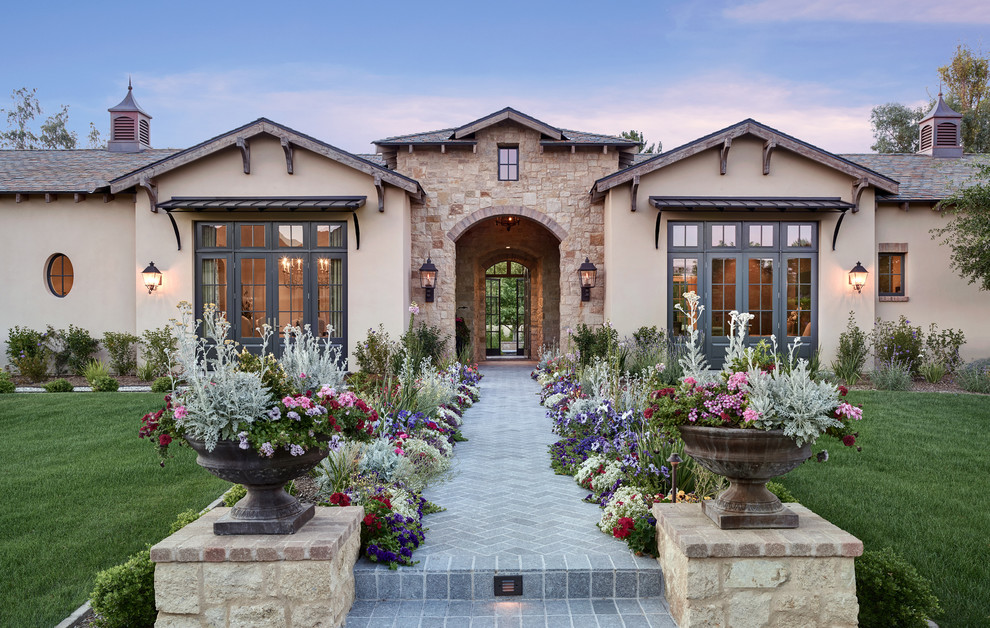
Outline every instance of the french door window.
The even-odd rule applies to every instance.
[[[277,338],[284,338],[284,326],[310,326],[313,335],[333,344],[346,345],[346,222],[316,221],[260,222],[202,222],[196,224],[196,312],[200,317],[205,304],[212,303],[225,313],[232,326],[233,338],[252,351],[260,351],[263,324],[268,324],[276,329]],[[282,341],[269,349],[278,352]]]
[[[700,320],[707,356],[712,366],[721,367],[728,343],[730,312],[734,310],[753,314],[748,333],[748,345],[776,337],[780,352],[798,337],[802,339],[801,357],[810,357],[817,339],[817,287],[818,223],[765,221],[741,222],[720,221],[698,222],[670,221],[668,225],[668,286],[670,299],[668,326],[672,335],[684,335],[690,331],[686,317],[672,306],[679,303],[684,307],[683,293],[693,291],[701,296],[705,309]]]

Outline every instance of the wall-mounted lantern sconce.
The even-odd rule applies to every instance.
[[[434,302],[434,291],[436,283],[437,272],[437,268],[428,256],[427,261],[420,268],[421,287],[425,289],[425,302]]]
[[[162,283],[162,272],[155,266],[153,260],[142,272],[144,284],[150,294],[158,288]]]
[[[496,216],[495,221],[496,226],[505,226],[507,231],[511,231],[512,227],[520,224],[521,220],[518,216],[512,215],[505,215],[501,216]]]
[[[849,283],[855,288],[858,293],[861,293],[862,289],[865,285],[868,273],[868,271],[861,265],[861,261],[856,264],[849,273]]]
[[[596,284],[597,267],[586,257],[585,262],[578,268],[582,292],[581,301],[590,301],[590,291]]]

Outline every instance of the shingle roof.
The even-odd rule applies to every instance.
[[[943,199],[951,194],[961,185],[967,183],[976,172],[976,164],[988,159],[988,155],[978,154],[965,154],[962,158],[956,159],[945,158],[941,159],[922,154],[849,154],[842,157],[885,175],[899,182],[899,192],[895,195],[878,195],[878,200],[893,201],[935,201]]]
[[[384,157],[380,154],[356,154],[356,156],[382,167],[387,167]]]
[[[458,129],[452,128],[433,131],[390,137],[372,142],[378,145],[436,144],[475,144],[474,140],[460,140],[452,139],[453,134]],[[545,145],[559,144],[563,145],[580,144],[636,146],[636,142],[622,137],[564,129],[560,129],[565,138],[560,140],[546,139],[540,142]]]
[[[85,149],[81,150],[0,150],[0,193],[25,192],[68,192],[91,193],[108,186],[108,181],[177,153],[179,149],[151,149],[136,153],[111,152],[101,149]]]

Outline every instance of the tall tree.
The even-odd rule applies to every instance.
[[[632,130],[628,131],[624,131],[621,133],[621,137],[639,143],[639,153],[649,153],[647,154],[660,153],[662,150],[662,143],[658,142],[648,145],[641,131]]]
[[[61,111],[47,118],[36,132],[32,129],[35,118],[42,115],[42,109],[37,98],[35,89],[20,88],[12,91],[11,98],[14,107],[8,109],[0,108],[0,115],[5,114],[7,119],[7,130],[0,132],[0,148],[9,148],[21,150],[52,149],[72,149],[77,146],[77,134],[67,130],[66,125],[68,118],[68,106],[63,105]]]
[[[946,226],[931,230],[932,238],[941,240],[941,244],[949,246],[952,251],[950,258],[952,267],[964,278],[968,279],[969,283],[979,283],[981,290],[990,290],[990,162],[980,164],[974,182],[970,185],[962,188],[938,205],[943,214],[949,217],[950,221]]]
[[[969,110],[979,109],[981,104],[990,92],[990,59],[980,56],[961,43],[949,64],[938,68],[939,75],[947,89],[947,93],[951,95],[960,113],[964,113]]]
[[[870,118],[871,124],[876,142],[871,146],[871,150],[880,153],[913,153],[918,151],[919,137],[918,124],[927,111],[924,107],[913,108],[897,103],[888,103],[873,108]]]

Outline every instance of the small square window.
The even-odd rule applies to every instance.
[[[879,295],[883,296],[902,297],[906,296],[905,277],[905,253],[879,253],[878,279]]]
[[[498,152],[498,180],[515,181],[519,180],[519,162],[518,147],[499,147]]]

